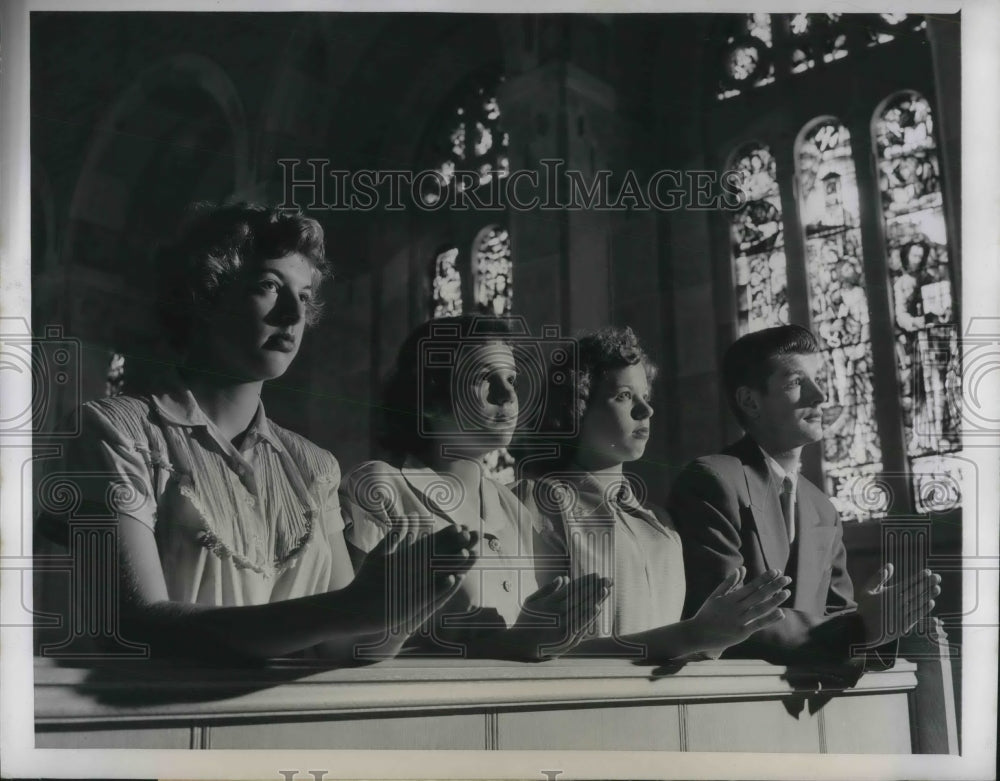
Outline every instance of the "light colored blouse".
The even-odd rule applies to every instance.
[[[400,468],[378,460],[361,463],[345,479],[340,490],[348,543],[363,553],[371,551],[391,529],[398,534],[434,532],[449,526],[464,525],[478,532],[477,561],[465,577],[459,590],[435,615],[433,627],[425,625],[421,633],[426,637],[432,631],[438,639],[460,642],[473,629],[498,629],[514,625],[524,600],[539,588],[534,568],[531,516],[510,490],[481,473],[479,486],[482,517],[459,517],[463,487],[455,476],[436,472],[411,458]]]
[[[565,566],[568,557],[569,576],[574,578],[593,573],[612,579],[611,609],[603,608],[590,637],[624,636],[680,621],[686,590],[681,541],[666,512],[638,501],[626,479],[606,490],[586,472],[568,472],[545,477],[539,481],[523,480],[514,486],[515,493],[538,519],[539,531],[535,543],[536,555],[555,569],[561,559]]]
[[[86,403],[81,410],[82,433],[67,450],[66,467],[85,504],[135,519],[154,534],[170,600],[212,606],[236,606],[261,604],[344,588],[354,577],[346,549],[337,493],[341,473],[336,459],[328,452],[268,420],[261,405],[238,450],[205,414],[189,390],[177,387],[165,393],[146,397],[119,396]],[[87,473],[101,474],[96,480]]]

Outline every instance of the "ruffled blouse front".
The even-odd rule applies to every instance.
[[[261,604],[343,588],[354,578],[343,540],[343,525],[337,495],[341,472],[333,455],[268,420],[261,405],[238,450],[203,413],[189,390],[178,388],[150,397],[117,397],[86,403],[81,411],[82,433],[67,450],[66,474],[78,488],[85,511],[131,517],[148,528],[155,538],[170,600],[212,606],[233,606]]]

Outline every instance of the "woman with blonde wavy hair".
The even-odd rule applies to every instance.
[[[788,596],[787,579],[774,570],[745,585],[740,569],[729,574],[694,618],[680,620],[686,591],[681,541],[667,513],[647,500],[643,484],[625,477],[623,466],[642,457],[651,433],[651,386],[657,372],[631,329],[610,327],[580,337],[572,381],[549,381],[546,431],[575,433],[558,458],[534,467],[534,478],[521,480],[513,489],[538,520],[535,556],[562,563],[571,578],[597,575],[614,582],[609,604],[575,649],[586,654],[635,656],[655,661],[713,656],[781,617],[780,605]],[[555,365],[550,371],[565,374],[565,367]]]

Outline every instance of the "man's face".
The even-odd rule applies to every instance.
[[[764,392],[749,388],[741,388],[741,406],[748,419],[748,428],[761,444],[776,452],[786,451],[821,440],[823,433],[820,405],[827,399],[819,386],[818,377],[823,358],[818,354],[789,354],[769,359],[770,371]]]

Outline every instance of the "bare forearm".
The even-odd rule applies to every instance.
[[[350,588],[296,599],[260,605],[233,607],[208,607],[164,601],[127,610],[123,617],[127,634],[152,645],[154,652],[202,656],[240,656],[250,659],[264,659],[290,654],[322,643],[327,649],[338,649],[345,660],[349,658],[354,644],[379,631],[378,622],[383,613],[381,606],[370,605],[364,600],[353,600]]]
[[[641,659],[649,661],[664,661],[686,657],[698,653],[712,650],[712,642],[699,622],[691,618],[675,623],[640,632],[618,637],[603,637],[584,640],[573,651],[588,655],[617,656],[624,654],[633,655],[638,648],[642,650]]]

